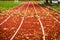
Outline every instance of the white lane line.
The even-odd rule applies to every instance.
[[[43,25],[40,19],[38,19],[42,29],[43,35],[43,40],[45,40],[45,33]]]
[[[1,22],[0,25],[4,24],[11,16],[9,16],[3,21],[2,20],[2,24]],[[22,5],[19,9],[23,7],[25,5]],[[18,6],[17,5],[17,7],[18,7]],[[7,10],[6,9],[6,11],[7,11]]]
[[[0,22],[0,26],[1,25],[7,21],[10,17],[9,15],[1,24]]]
[[[51,17],[55,19],[59,24],[60,22],[60,21],[57,20],[54,16],[50,14]],[[48,10],[47,8],[46,11]]]
[[[59,24],[60,22],[60,21],[57,20],[54,16],[50,14],[50,16],[54,18]]]
[[[23,23],[24,19],[24,17],[23,17],[21,22],[19,26],[16,31],[10,39],[10,40],[14,40],[12,39],[14,38],[21,27]],[[26,13],[30,3],[29,3],[26,9],[26,12],[24,13]]]
[[[23,23],[24,19],[24,17],[23,17],[21,22],[18,28],[14,34],[11,38],[10,40],[14,40],[13,39],[21,27]]]
[[[39,17],[38,19],[42,29],[43,36],[43,40],[45,40],[45,33],[43,25]],[[37,15],[36,7],[35,9],[34,4],[32,4],[36,13]]]
[[[26,13],[28,8],[30,4],[30,1],[26,9],[25,16],[28,14]]]
[[[55,19],[54,20],[58,22],[59,23],[60,23],[60,21],[57,20],[59,19],[57,19],[52,15],[50,14],[51,17]],[[46,13],[47,11],[48,10],[46,10],[40,6],[38,7],[42,8]],[[48,13],[49,13],[50,12],[48,12]]]

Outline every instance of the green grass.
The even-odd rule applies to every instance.
[[[57,10],[60,10],[60,3],[58,4],[56,4],[51,7]]]
[[[60,10],[60,3],[56,4],[51,4],[53,5],[45,3],[44,5],[47,6],[49,6],[57,10]]]
[[[8,2],[10,1],[0,1],[0,8],[4,8],[8,9],[16,6],[22,3],[21,1],[17,2],[12,1]]]
[[[21,1],[17,2],[11,1],[0,1],[0,13],[1,13],[6,10],[10,8],[12,8],[16,6],[21,4],[23,2]]]
[[[25,1],[13,2],[15,1],[0,1],[0,8],[4,8],[8,9],[16,6],[22,3],[23,2]],[[40,2],[42,0],[38,1]]]
[[[12,8],[22,3],[22,1],[17,2],[11,1],[0,1],[0,10],[4,10],[7,9]],[[52,6],[51,7],[57,10],[60,10],[60,4],[56,4]],[[42,0],[38,1],[39,2]]]

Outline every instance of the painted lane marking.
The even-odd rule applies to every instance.
[[[4,24],[10,17],[9,15],[1,24],[0,22],[0,25]]]
[[[1,23],[0,24],[0,25],[4,24],[11,16],[9,16]],[[24,5],[20,7],[21,9]],[[7,11],[7,10],[6,9],[6,11]]]
[[[43,25],[39,17],[38,19],[42,29],[43,36],[43,40],[45,40],[45,33]],[[37,15],[37,12],[35,6],[32,4],[36,13]]]
[[[14,36],[15,37],[22,25],[24,20],[24,17],[23,17],[21,22],[19,26],[16,31],[10,39],[11,40],[13,40]],[[24,13],[26,13],[30,3],[29,3],[26,9],[26,12]]]
[[[59,24],[60,22],[60,21],[59,21],[54,17],[50,14],[50,16],[54,18],[54,20],[58,22]],[[48,10],[46,10],[40,6],[38,7],[42,8],[46,13],[47,11]],[[50,12],[48,12],[48,13],[49,13]]]
[[[54,18],[59,24],[60,22],[59,20],[58,22],[58,18],[57,20],[51,13],[50,16]],[[48,10],[47,8],[46,11]]]
[[[24,19],[24,17],[23,17],[21,22],[15,33],[13,35],[10,40],[14,40],[13,39],[21,27],[23,23]]]

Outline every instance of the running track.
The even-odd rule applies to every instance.
[[[36,2],[24,2],[24,3],[14,8],[10,9],[6,11],[2,14],[0,14],[0,40],[60,40],[60,14],[59,13],[54,11],[54,10],[48,8]],[[56,15],[57,15],[57,16],[56,17]]]

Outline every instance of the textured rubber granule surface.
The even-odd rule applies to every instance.
[[[49,9],[50,8],[45,7],[42,5],[36,2],[24,2],[23,4],[16,7],[8,10],[6,11],[2,14],[0,14],[0,40],[60,40],[60,23],[59,14],[53,10]],[[55,16],[56,15],[58,16]]]

